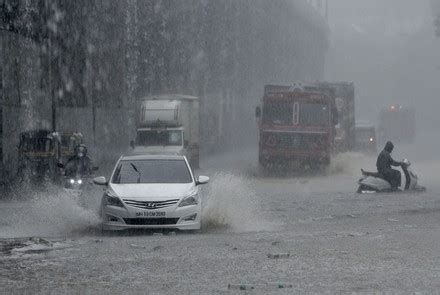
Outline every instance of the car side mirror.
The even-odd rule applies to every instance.
[[[203,185],[208,183],[210,179],[209,177],[205,176],[199,176],[196,182],[196,185]]]
[[[106,178],[103,176],[99,176],[101,177],[97,177],[93,179],[93,182],[94,184],[103,186],[108,184]]]
[[[261,116],[261,109],[258,105],[258,107],[256,107],[255,115],[256,113],[256,118],[260,118]]]

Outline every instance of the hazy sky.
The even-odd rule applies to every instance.
[[[435,38],[433,26],[433,15],[430,4],[430,0],[329,0],[329,21],[332,33],[330,37],[331,41],[326,77],[329,80],[353,81],[356,85],[357,91],[357,112],[358,118],[376,123],[378,111],[393,102],[416,107],[420,118],[420,126],[440,126],[440,121],[437,110],[440,106],[439,94],[440,90],[440,38]],[[435,119],[428,122],[427,118]]]
[[[429,0],[329,0],[329,19],[332,27],[343,24],[353,24],[359,26],[364,26],[367,28],[376,28],[382,26],[394,25],[398,21],[402,26],[409,25],[417,26],[424,22],[432,20]]]

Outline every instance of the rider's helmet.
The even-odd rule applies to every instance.
[[[75,147],[75,155],[79,157],[80,158],[85,157],[87,154],[87,146],[84,144],[80,144]]]
[[[393,151],[394,147],[393,143],[390,141],[389,140],[386,144],[384,149],[386,149],[384,150],[390,153]]]

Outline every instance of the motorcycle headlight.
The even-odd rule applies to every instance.
[[[112,195],[108,193],[106,193],[105,196],[105,205],[119,207],[124,207],[122,202],[119,198]]]
[[[197,205],[199,201],[198,196],[197,194],[193,194],[195,195],[191,195],[183,199],[178,206],[179,207],[183,207],[188,206]]]

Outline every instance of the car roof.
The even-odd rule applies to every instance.
[[[121,157],[121,161],[127,161],[146,160],[184,160],[185,158],[184,156],[178,155],[126,155],[128,156],[123,156]]]

